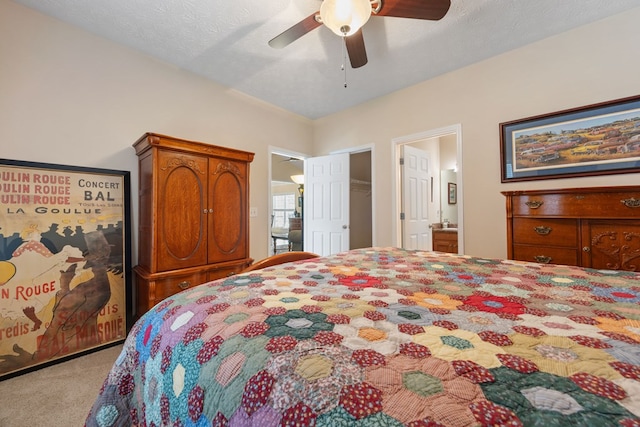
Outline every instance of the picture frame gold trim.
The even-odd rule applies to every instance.
[[[588,176],[610,174],[635,173],[640,172],[640,95],[638,95],[503,123],[499,123],[500,135],[501,182],[508,182]]]
[[[118,344],[123,342],[132,325],[131,246],[130,221],[130,172],[126,171],[0,159],[0,380],[18,375]]]

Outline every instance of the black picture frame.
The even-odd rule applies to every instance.
[[[131,252],[130,172],[126,171],[0,159],[0,334],[0,380],[18,375],[118,344],[123,342],[133,323],[132,307]]]
[[[640,95],[638,95],[508,122],[500,123],[501,182],[508,182],[640,172]]]

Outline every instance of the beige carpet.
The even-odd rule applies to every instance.
[[[67,427],[82,426],[108,372],[122,349],[122,345],[105,349],[61,363],[34,371],[20,376],[0,381],[0,427]]]

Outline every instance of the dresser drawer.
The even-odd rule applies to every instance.
[[[636,192],[622,191],[617,192],[554,193],[544,194],[528,194],[514,195],[512,199],[514,216],[544,216],[567,217],[612,218],[637,218],[640,214],[640,191]]]
[[[530,244],[548,246],[577,247],[578,243],[578,224],[577,220],[571,219],[533,218],[513,218],[513,240],[515,244]]]
[[[568,248],[550,247],[530,245],[523,245],[517,244],[513,246],[514,250],[514,254],[513,259],[524,261],[534,262],[547,264],[555,264],[578,265],[578,261],[579,257],[577,248]]]

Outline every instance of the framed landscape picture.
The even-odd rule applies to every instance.
[[[500,124],[501,181],[506,182],[610,174],[640,172],[640,95],[616,100]]]
[[[0,380],[122,342],[131,325],[130,242],[130,172],[0,159]]]

